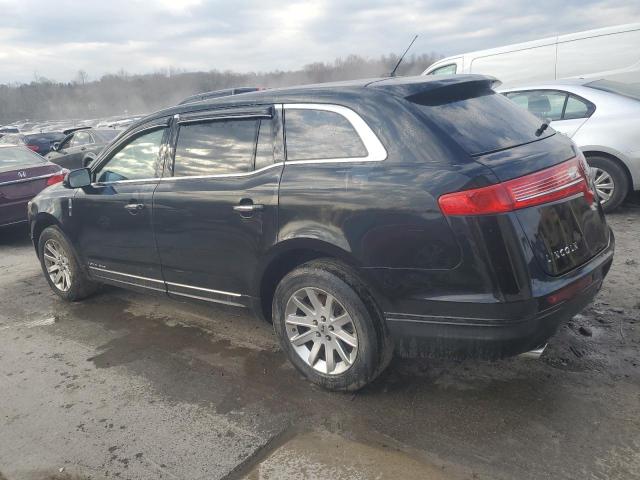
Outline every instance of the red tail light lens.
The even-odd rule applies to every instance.
[[[26,145],[27,147],[28,148],[35,152],[38,152],[40,148],[38,145],[34,145],[28,144],[30,145]]]
[[[60,173],[47,178],[46,183],[47,187],[48,186],[54,185],[63,181],[67,171],[65,170]]]
[[[558,165],[518,178],[479,189],[466,190],[442,195],[439,199],[439,204],[443,213],[447,215],[478,215],[502,213],[533,206],[551,202],[578,194],[584,194],[589,202],[593,201],[594,195],[590,188],[586,163],[581,155]]]

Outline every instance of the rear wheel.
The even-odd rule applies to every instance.
[[[294,366],[313,382],[331,390],[349,391],[358,389],[375,379],[388,364],[392,352],[380,313],[363,284],[348,266],[331,260],[317,260],[303,265],[286,275],[277,287],[273,302],[274,328],[286,353]]]
[[[43,230],[38,240],[38,253],[44,275],[52,290],[60,297],[68,301],[75,301],[83,299],[97,290],[98,284],[90,280],[81,267],[73,248],[60,229],[56,226],[50,226]]]
[[[587,161],[593,171],[594,182],[597,193],[604,211],[609,213],[619,206],[628,194],[629,188],[627,176],[622,167],[614,160],[607,157],[597,156],[589,156]]]

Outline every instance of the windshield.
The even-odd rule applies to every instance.
[[[42,157],[33,153],[29,149],[22,147],[2,147],[0,150],[0,168],[13,167],[18,167],[37,164],[46,163],[46,160]]]
[[[636,84],[628,84],[607,80],[598,80],[596,81],[585,84],[587,87],[603,91],[620,95],[637,100],[640,100],[640,85]]]
[[[452,87],[407,98],[418,106],[422,112],[447,134],[453,138],[467,153],[473,156],[513,147],[545,138],[556,133],[552,128],[547,128],[538,137],[536,133],[541,125],[542,121],[502,95],[485,86],[474,87],[462,84],[460,86]]]

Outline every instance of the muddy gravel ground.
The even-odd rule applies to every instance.
[[[517,358],[494,362],[409,361],[396,359],[377,382],[356,394],[331,394],[305,382],[280,353],[270,326],[237,311],[185,304],[110,288],[79,304],[65,304],[50,293],[24,229],[0,231],[0,480],[133,478],[137,479],[379,479],[388,478],[419,479],[627,479],[640,477],[640,203],[637,197],[608,218],[618,240],[614,265],[597,300],[558,332],[540,360]]]

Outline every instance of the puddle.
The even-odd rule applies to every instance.
[[[441,466],[427,463],[414,458],[405,453],[389,447],[374,446],[350,440],[334,433],[314,431],[298,435],[283,444],[252,468],[246,475],[237,478],[248,480],[295,479],[318,480],[366,480],[373,479],[434,480],[463,478]]]

